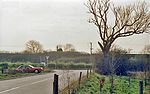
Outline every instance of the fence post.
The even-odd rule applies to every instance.
[[[81,79],[82,75],[82,72],[80,72],[79,81],[79,89],[80,87]]]
[[[3,75],[4,73],[4,69],[2,67],[1,72]]]
[[[58,75],[56,74],[54,74],[54,78],[53,87],[53,94],[58,94]]]
[[[89,76],[89,69],[87,69],[87,79]]]
[[[71,93],[72,94],[76,94],[76,91],[73,89]]]
[[[91,67],[90,69],[90,76],[91,74]]]
[[[129,75],[128,82],[129,82],[129,86],[127,87],[130,87],[131,83],[131,79]]]
[[[68,94],[70,94],[70,77],[67,77],[68,81]]]
[[[139,82],[139,94],[143,94],[143,81],[141,79]]]

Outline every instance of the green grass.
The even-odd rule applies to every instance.
[[[18,78],[23,77],[31,76],[43,74],[48,73],[54,72],[53,71],[49,69],[45,69],[45,70],[38,74],[36,73],[23,73],[9,74],[2,74],[0,70],[0,80],[5,80]]]
[[[89,79],[83,83],[79,89],[77,90],[77,94],[100,94],[99,81],[100,79],[105,78],[105,80],[103,88],[103,94],[111,94],[109,93],[110,89],[110,82],[109,77],[98,75],[100,74],[95,74],[91,75],[90,79]],[[138,94],[139,92],[139,82],[138,84],[139,80],[137,79],[131,79],[131,83],[129,88],[129,84],[128,77],[117,77],[116,75],[114,82],[113,94]],[[149,93],[145,93],[145,92],[144,90],[144,94],[147,94]]]
[[[18,73],[14,74],[0,74],[0,80],[4,80],[18,78],[23,77],[37,75],[34,73]]]
[[[36,73],[23,73],[9,74],[2,74],[1,72],[2,66],[0,66],[0,80],[12,79],[22,77],[30,76],[37,75]],[[38,63],[24,62],[17,62],[13,63],[9,62],[0,62],[0,64],[8,64],[8,69],[13,71],[15,69],[19,66],[22,65],[32,65],[38,67],[43,67],[43,65]],[[43,70],[42,73],[39,74],[48,73],[52,72],[52,70],[48,68],[44,68],[44,72]]]
[[[50,69],[56,69],[54,68],[59,69],[88,69],[92,68],[92,64],[83,63],[83,62],[78,63],[70,62],[58,62],[52,61],[54,62],[50,62],[49,61],[48,66]]]

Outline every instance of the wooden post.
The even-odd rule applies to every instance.
[[[89,76],[89,69],[87,69],[87,79]]]
[[[110,87],[110,94],[113,94],[114,80],[113,75],[111,75],[110,82],[111,86]]]
[[[130,87],[131,83],[131,79],[129,75],[128,82],[129,82],[129,86],[127,87]]]
[[[82,72],[80,72],[79,81],[79,89],[80,87],[81,82]]]
[[[102,84],[102,80],[100,80],[100,94],[102,94],[102,90],[103,86]]]
[[[139,82],[139,94],[143,94],[143,81],[141,79]]]
[[[53,87],[53,94],[58,94],[58,75],[56,74],[54,74],[54,78]]]
[[[103,94],[103,89],[102,91],[105,80],[105,78],[101,78],[99,81],[100,87],[100,94]]]
[[[3,75],[4,73],[4,69],[2,67],[1,71]]]
[[[76,92],[74,88],[71,93],[72,94],[76,94]]]
[[[92,72],[91,71],[91,67],[90,70],[90,76]]]
[[[102,94],[102,87],[100,87],[100,94]]]
[[[70,77],[67,77],[68,81],[68,94],[70,94]]]

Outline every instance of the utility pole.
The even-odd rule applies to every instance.
[[[90,43],[90,53],[92,56],[93,46],[92,42],[90,42]]]
[[[48,62],[49,56],[46,56],[46,66],[48,66]]]
[[[94,43],[90,42],[90,61],[92,64],[92,69],[94,73],[95,69],[95,64],[93,60],[92,53],[93,55],[93,44]]]

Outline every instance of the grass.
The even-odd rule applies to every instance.
[[[18,66],[23,65],[32,65],[36,67],[44,67],[42,64],[38,63],[24,62],[13,62],[15,63],[9,62],[0,62],[0,80],[10,79],[15,78],[27,76],[31,76],[36,74],[32,73],[24,73],[10,74],[3,74],[2,75],[1,70],[3,66],[1,65],[5,64],[8,65],[8,69],[11,70],[13,70],[17,68]],[[43,69],[45,70],[41,73],[49,73],[53,71],[51,70],[56,68],[57,69],[82,69],[91,68],[91,64],[81,63],[65,62],[67,63],[63,62],[49,62],[48,65],[48,67]]]
[[[43,72],[42,70],[42,72],[37,74],[38,73],[23,73],[9,74],[2,74],[0,70],[0,80],[5,80],[18,78],[23,77],[31,76],[43,74],[48,73],[54,72],[53,71],[47,68],[45,68]]]
[[[99,81],[100,79],[105,78],[105,80],[103,88],[103,94],[111,94],[109,93],[110,89],[110,84],[109,77],[107,76],[102,76],[98,74],[94,73],[96,74],[91,75],[90,79],[86,80],[81,86],[80,89],[77,90],[77,94],[100,94]],[[129,87],[129,81],[128,77],[120,77],[116,76],[114,82],[113,94],[139,94],[139,79],[131,79],[130,82],[131,83]],[[144,94],[149,94],[146,89],[145,91],[144,89]]]
[[[0,80],[5,80],[18,78],[23,77],[29,76],[38,75],[34,73],[17,73],[15,74],[0,74]]]
[[[0,80],[4,80],[17,78],[30,76],[37,75],[39,75],[35,73],[14,73],[10,74],[12,73],[6,74],[2,74],[1,72],[2,66],[0,66]],[[0,62],[0,64],[8,64],[8,70],[12,70],[12,71],[18,67],[18,66],[23,65],[31,65],[39,67],[43,67],[42,64],[35,63],[25,62],[18,62],[14,63],[8,62]],[[42,73],[39,73],[41,74],[48,73],[52,72],[52,70],[48,68],[44,68],[44,72],[43,70]]]

